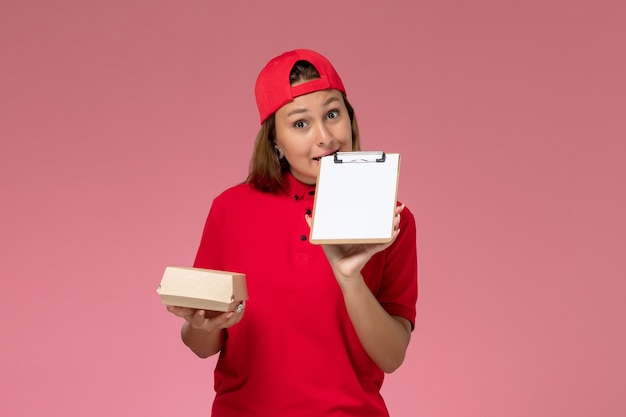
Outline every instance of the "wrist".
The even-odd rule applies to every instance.
[[[353,292],[363,287],[365,284],[363,277],[360,272],[352,275],[344,275],[336,273],[335,276],[339,285],[343,293],[349,292]]]

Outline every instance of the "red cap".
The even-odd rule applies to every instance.
[[[286,52],[268,62],[258,76],[255,87],[255,93],[261,124],[270,116],[284,105],[292,101],[296,97],[321,90],[334,89],[346,94],[342,81],[330,62],[323,56],[316,52],[304,49],[299,49],[290,52]],[[290,73],[295,63],[301,60],[308,61],[315,67],[321,78],[305,82],[292,87],[290,83]]]

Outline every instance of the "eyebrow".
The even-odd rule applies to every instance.
[[[297,108],[287,113],[287,117],[291,116],[295,114],[300,114],[308,112],[309,110],[305,108]],[[339,98],[334,96],[329,98],[322,104],[323,107],[327,107],[330,104],[335,101],[339,101]]]

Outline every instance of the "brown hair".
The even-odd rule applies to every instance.
[[[251,184],[254,188],[268,192],[276,192],[283,189],[282,176],[291,169],[285,157],[279,160],[275,147],[275,115],[271,114],[262,125],[256,137],[248,175],[246,182]],[[297,61],[291,71],[290,76],[290,83],[293,84],[309,81],[320,77],[318,72],[312,64],[307,61]],[[352,151],[360,151],[360,136],[354,110],[344,94],[343,98],[351,121],[352,139]]]

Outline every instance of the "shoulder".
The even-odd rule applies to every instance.
[[[230,204],[244,202],[254,197],[261,192],[257,190],[249,184],[244,182],[231,187],[223,191],[218,196],[214,198],[213,204]]]
[[[276,197],[276,195],[271,193],[262,191],[255,188],[251,184],[244,182],[231,187],[225,190],[213,199],[212,209],[218,209],[225,208],[229,210],[233,210],[240,207],[248,209]]]

